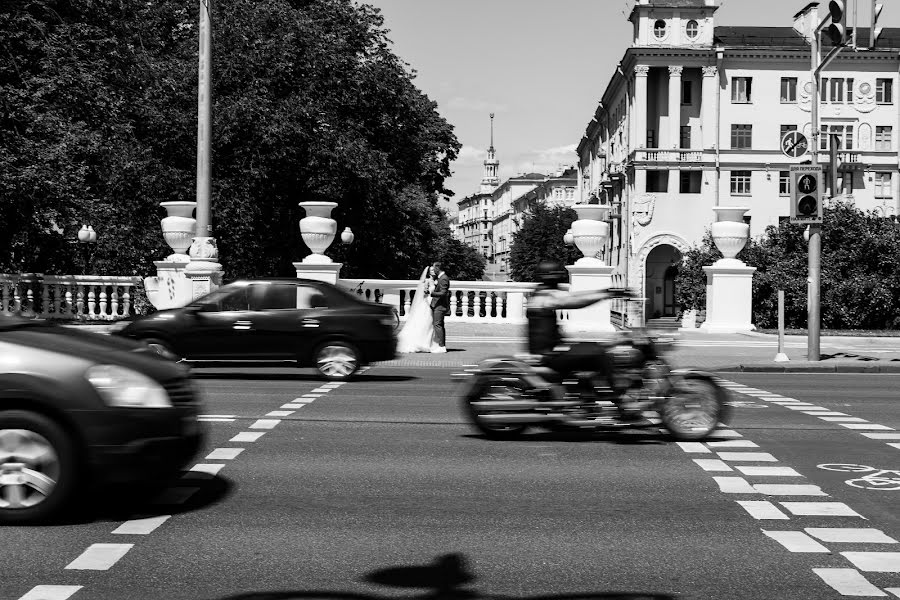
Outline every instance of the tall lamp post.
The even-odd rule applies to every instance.
[[[97,234],[91,226],[83,224],[81,229],[78,232],[78,242],[82,249],[82,263],[83,261],[82,275],[87,275],[92,260],[92,256],[97,243]]]

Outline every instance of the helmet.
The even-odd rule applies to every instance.
[[[568,281],[568,274],[565,268],[561,262],[554,260],[546,260],[540,262],[536,270],[536,275],[539,282],[547,287],[554,288],[558,287],[559,285]]]

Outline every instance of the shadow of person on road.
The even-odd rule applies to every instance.
[[[424,593],[406,596],[391,595],[391,598],[406,598],[410,600],[675,600],[675,596],[666,594],[611,591],[529,596],[516,596],[493,594],[484,594],[465,586],[474,582],[478,578],[470,572],[464,554],[452,553],[437,557],[430,565],[399,566],[376,570],[363,577],[363,581],[393,588],[409,589],[414,588],[424,589]],[[320,600],[388,600],[386,595],[321,590],[317,591],[289,591],[251,592],[225,597],[218,600],[297,600],[301,599]]]

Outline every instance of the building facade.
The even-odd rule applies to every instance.
[[[713,206],[745,206],[753,237],[790,215],[790,165],[801,164],[810,157],[788,158],[781,151],[781,140],[786,132],[799,129],[811,139],[811,108],[810,47],[805,36],[819,21],[814,4],[797,15],[794,23],[784,27],[724,27],[714,24],[718,0],[637,0],[629,17],[634,33],[632,46],[625,51],[577,148],[579,202],[600,202],[613,207],[607,257],[615,269],[614,284],[642,289],[648,299],[644,318],[675,315],[674,282],[683,251],[700,242],[713,219]],[[833,133],[840,140],[835,195],[843,195],[864,210],[874,210],[886,217],[897,215],[900,190],[897,135],[900,124],[897,96],[899,30],[886,29],[876,50],[844,51],[821,73],[819,162],[826,164]],[[864,49],[869,31],[859,29],[857,42]]]

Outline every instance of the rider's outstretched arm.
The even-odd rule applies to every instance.
[[[545,308],[560,309],[573,309],[582,308],[611,297],[613,295],[607,290],[588,290],[576,292],[567,292],[557,291],[556,293],[544,295],[541,299],[541,303]]]

